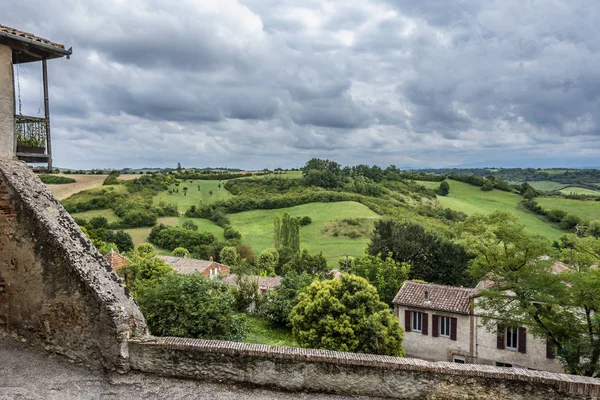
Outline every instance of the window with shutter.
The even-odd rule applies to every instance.
[[[506,349],[517,350],[518,347],[519,331],[517,327],[507,327],[506,330]]]
[[[412,323],[411,330],[415,332],[422,332],[423,324],[423,313],[413,311],[412,314]]]
[[[450,317],[442,316],[440,318],[440,336],[445,337],[450,337]]]
[[[505,347],[505,333],[506,328],[502,325],[498,325],[497,328],[497,348],[500,349],[504,349]]]
[[[457,339],[457,318],[451,318],[450,321],[450,339],[456,341]]]
[[[411,312],[407,310],[405,310],[405,332],[411,332]]]
[[[434,314],[433,316],[432,314],[432,337],[438,337],[439,335],[439,316]]]
[[[428,314],[426,313],[421,313],[422,315],[422,334],[424,335],[428,335]]]
[[[526,353],[526,329],[523,327],[519,327],[518,330],[518,351],[521,353]]]

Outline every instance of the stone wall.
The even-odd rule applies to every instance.
[[[4,45],[0,45],[0,158],[13,158],[14,154],[14,113],[15,115],[14,104],[13,68],[12,59],[12,49]]]
[[[125,371],[129,369],[127,339],[135,335],[143,336],[147,334],[145,321],[133,299],[127,295],[118,278],[73,220],[40,180],[36,177],[23,162],[0,160],[0,283],[0,320],[0,324],[32,341],[41,343],[49,350],[92,365],[101,365],[110,369]]]
[[[520,399],[535,400],[596,398],[600,396],[600,382],[596,379],[537,371],[443,362],[431,362],[415,359],[258,345],[230,342],[175,338],[149,338],[130,341],[130,360],[132,369],[160,375],[226,382],[241,382],[296,391],[314,391],[350,395],[361,395],[408,399]]]

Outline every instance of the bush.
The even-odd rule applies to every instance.
[[[119,175],[120,177],[120,172],[118,171],[111,171],[106,179],[104,180],[103,185],[114,185],[122,183],[118,180]]]
[[[172,251],[171,256],[176,257],[184,258],[185,257],[189,257],[189,252],[186,248],[182,247],[177,247]]]
[[[216,240],[215,236],[209,232],[201,232],[191,231],[179,226],[169,226],[167,227],[161,224],[153,228],[148,238],[150,242],[164,249],[173,250],[178,247],[183,247],[187,249],[195,249],[200,246],[204,245],[208,245],[212,243]]]
[[[299,222],[300,226],[306,226],[311,224],[312,222],[312,220],[310,216],[305,216],[301,218],[300,217]]]
[[[240,232],[230,227],[228,227],[224,229],[224,235],[225,239],[232,240],[241,240],[242,236]]]
[[[571,214],[567,214],[561,221],[559,225],[561,229],[566,230],[570,230],[575,228],[581,221],[579,217],[575,215]]]
[[[182,225],[182,227],[188,230],[193,231],[197,231],[198,229],[198,225],[196,225],[193,221],[189,220],[185,220]]]
[[[61,176],[57,175],[45,174],[41,174],[43,175],[39,175],[40,180],[45,184],[67,184],[76,182],[76,180],[71,178]]]
[[[447,181],[442,181],[444,182],[441,182],[439,187],[437,193],[442,196],[446,196],[449,194],[450,188],[450,187]]]
[[[145,317],[151,332],[157,336],[169,336],[195,338],[227,340],[243,340],[250,328],[242,315],[235,313],[235,298],[230,287],[217,280],[210,280],[198,274],[183,275],[175,274],[169,274],[158,280],[142,287],[138,292],[136,298]]]

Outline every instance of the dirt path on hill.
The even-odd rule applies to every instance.
[[[72,174],[63,176],[75,179],[76,183],[64,184],[52,184],[46,185],[58,200],[63,200],[80,191],[92,189],[101,186],[108,175],[78,175]],[[130,180],[138,177],[141,175],[133,174],[125,174],[127,175],[122,175],[117,179],[122,180]]]

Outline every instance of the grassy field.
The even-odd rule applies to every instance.
[[[331,266],[337,265],[337,258],[346,253],[355,256],[360,256],[366,247],[370,239],[363,237],[354,239],[328,236],[322,233],[324,227],[330,220],[340,220],[346,218],[368,218],[374,221],[380,217],[364,205],[354,202],[339,202],[335,203],[313,203],[287,208],[272,210],[257,210],[228,215],[233,227],[242,233],[242,243],[251,245],[257,256],[263,249],[273,247],[273,222],[276,215],[281,215],[287,212],[293,217],[311,216],[312,224],[300,228],[300,234],[301,248],[307,248],[311,253],[322,251]]]
[[[195,223],[198,227],[198,231],[206,231],[211,233],[215,235],[220,242],[225,240],[223,232],[223,228],[222,228],[215,224],[211,221],[207,219],[198,218],[194,218],[180,217],[178,223],[181,226],[185,220],[190,220]]]
[[[600,190],[593,190],[585,188],[577,187],[567,187],[565,188],[560,190],[561,193],[566,194],[578,194],[585,195],[600,196]]]
[[[456,181],[448,180],[450,187],[450,192],[448,196],[438,196],[438,200],[441,205],[458,211],[461,211],[469,215],[477,213],[484,214],[489,214],[496,210],[508,211],[514,214],[525,225],[528,232],[544,236],[552,240],[555,240],[562,235],[561,231],[552,227],[532,214],[517,209],[517,205],[521,201],[522,197],[518,195],[498,190],[494,190],[487,192],[481,191],[479,187]],[[433,182],[418,182],[428,187],[436,187],[431,184],[439,185],[439,183]]]
[[[130,234],[132,237],[133,242],[135,246],[139,245],[139,244],[147,242],[147,238],[152,228],[150,227],[143,227],[139,228],[135,228],[125,229],[124,231]],[[157,223],[159,224],[161,223],[167,225],[177,225],[179,218],[175,217],[163,217],[158,219]]]
[[[547,209],[559,209],[578,216],[587,221],[600,220],[600,202],[596,201],[591,201],[568,199],[557,197],[541,197],[536,199],[538,204]]]
[[[257,176],[257,178],[262,179],[269,177],[276,177],[288,179],[297,179],[302,177],[302,171],[285,171],[281,173],[275,173],[267,175],[261,175]]]
[[[262,344],[278,346],[298,347],[290,331],[286,329],[278,329],[271,327],[269,323],[261,317],[253,315],[244,314],[244,316],[250,325],[251,329],[244,342],[249,343]]]
[[[546,181],[528,181],[527,183],[533,187],[534,189],[547,192],[552,191],[559,190],[568,186],[567,184],[559,183],[560,182]]]
[[[179,186],[171,185],[168,190],[180,189],[178,193],[169,194],[168,191],[163,191],[153,198],[154,205],[161,201],[177,203],[180,212],[184,212],[192,205],[197,205],[201,203],[210,204],[220,200],[225,200],[234,196],[222,187],[226,181],[202,180],[181,180]],[[184,195],[184,187],[188,187],[187,195]],[[218,187],[220,182],[221,188]],[[209,195],[212,190],[213,194]],[[200,185],[200,190],[197,189]]]
[[[106,218],[109,223],[113,222],[117,222],[119,219],[112,209],[102,209],[100,210],[93,210],[77,213],[72,213],[72,217],[82,218],[88,220],[88,222],[91,218],[98,217],[102,217]]]

